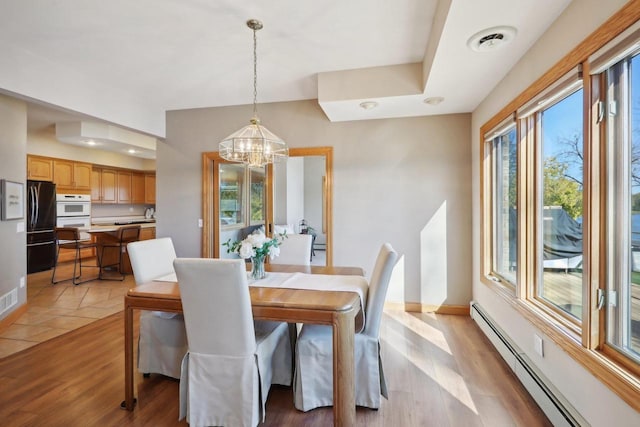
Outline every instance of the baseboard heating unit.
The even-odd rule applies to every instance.
[[[504,359],[520,381],[550,420],[554,426],[590,426],[587,422],[542,374],[528,357],[517,346],[507,335],[482,309],[477,303],[471,302],[470,312],[472,318],[478,325]]]

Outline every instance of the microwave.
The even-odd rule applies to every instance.
[[[80,195],[56,194],[56,200],[57,204],[56,208],[57,212],[57,217],[90,217],[91,213],[91,202],[90,195]]]

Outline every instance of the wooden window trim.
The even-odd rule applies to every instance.
[[[604,320],[600,313],[593,311],[596,283],[603,284],[604,262],[602,244],[605,231],[603,226],[596,227],[604,216],[602,198],[603,178],[600,169],[604,153],[600,152],[599,164],[584,164],[593,171],[585,176],[585,185],[589,185],[590,195],[584,204],[593,220],[584,224],[586,232],[584,241],[585,255],[599,254],[598,265],[588,265],[589,273],[585,279],[590,285],[585,287],[588,308],[583,306],[583,318],[581,340],[571,335],[563,326],[547,316],[526,299],[527,288],[520,285],[531,275],[526,269],[531,267],[531,253],[518,253],[518,284],[515,293],[504,285],[491,280],[490,256],[491,252],[488,203],[491,183],[487,182],[489,162],[485,135],[539,93],[551,85],[576,66],[587,61],[590,56],[640,19],[640,1],[633,0],[626,4],[538,79],[504,107],[480,128],[481,153],[480,178],[480,282],[486,285],[532,324],[551,339],[578,363],[608,387],[635,410],[640,411],[640,382],[637,365],[631,366],[614,350],[603,344],[602,330]],[[518,194],[518,206],[524,214],[519,216],[519,235],[529,239],[533,238],[530,227],[529,200],[525,200]],[[599,93],[591,79],[582,86],[585,91],[585,112],[589,117],[593,111],[593,101]],[[591,120],[585,120],[583,140],[588,141],[601,137],[601,131],[594,128]],[[531,180],[529,169],[518,167],[518,173]],[[529,218],[528,223],[520,223],[522,217]],[[585,144],[585,149],[593,144]],[[530,262],[519,263],[523,259]],[[584,75],[590,75],[587,69]]]

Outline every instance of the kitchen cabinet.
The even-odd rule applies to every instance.
[[[117,190],[116,183],[117,171],[110,169],[101,169],[101,178],[100,195],[101,203],[110,204],[117,203]]]
[[[57,193],[87,193],[91,191],[91,176],[92,168],[91,164],[59,159],[53,159],[53,180],[57,187],[56,189]]]
[[[91,174],[91,199],[92,203],[101,203],[102,201],[101,195],[102,179],[102,169],[97,168],[93,167]]]
[[[132,176],[131,172],[117,171],[117,203],[122,203],[127,204],[132,203],[131,191],[132,185],[131,176]]]
[[[53,159],[35,156],[27,156],[27,175],[28,179],[36,180],[49,181],[53,181]]]
[[[145,174],[140,172],[131,172],[131,203],[136,204],[145,204]]]
[[[139,235],[139,240],[144,240],[155,239],[156,235],[156,228],[154,227],[144,227],[146,228],[141,228],[140,237]]]
[[[154,174],[146,173],[144,182],[145,186],[145,204],[156,204],[156,175]]]

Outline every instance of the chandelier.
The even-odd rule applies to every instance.
[[[253,116],[250,120],[250,124],[235,132],[219,143],[219,154],[225,160],[247,164],[249,167],[260,168],[267,164],[286,160],[288,156],[288,149],[286,143],[270,131],[261,125],[257,112],[257,42],[256,31],[263,28],[263,24],[258,20],[252,19],[247,21],[247,26],[253,30],[253,57],[254,77],[253,82],[254,86],[253,99]]]

